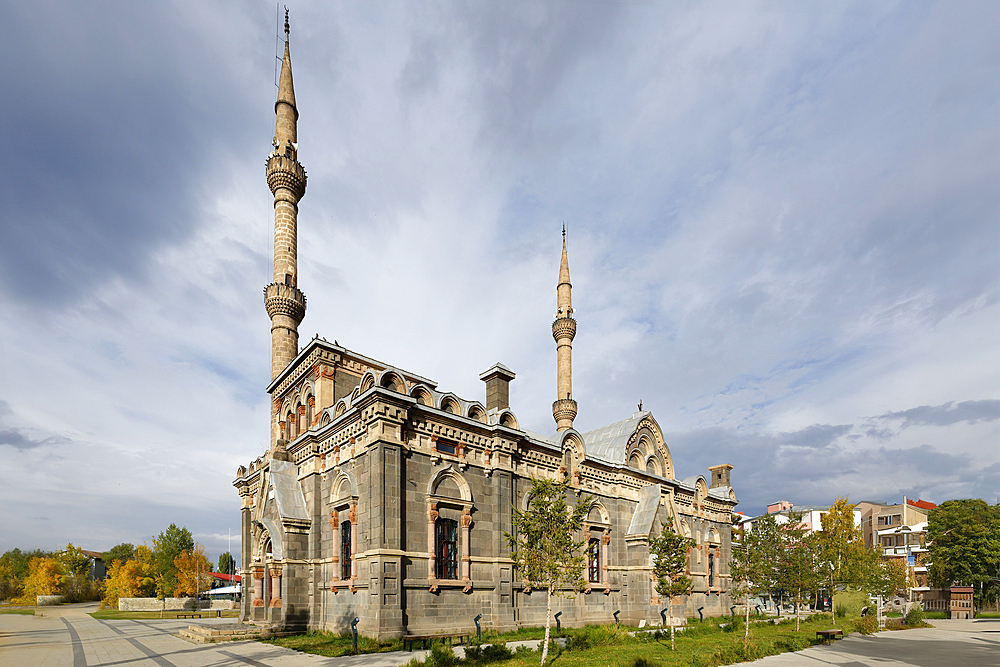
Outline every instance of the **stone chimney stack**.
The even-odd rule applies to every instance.
[[[480,379],[486,383],[486,411],[509,408],[509,382],[515,378],[515,373],[499,362],[479,375]]]
[[[733,468],[733,466],[729,464],[722,464],[709,467],[711,478],[710,488],[723,487],[730,487],[730,472]]]

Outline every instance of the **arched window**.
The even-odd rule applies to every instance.
[[[599,539],[595,538],[590,538],[587,551],[588,565],[588,581],[592,583],[601,583],[601,565],[600,561],[601,543]]]
[[[641,457],[639,456],[638,452],[633,452],[629,460],[629,467],[639,470],[644,470],[644,468]]]
[[[715,558],[714,553],[710,552],[708,558],[708,584],[709,588],[713,588],[715,585]]]
[[[313,414],[314,402],[313,397],[310,396],[307,403],[306,411],[306,415],[305,428],[307,429],[311,427],[313,420],[314,415]]]
[[[346,581],[350,579],[352,574],[351,569],[352,546],[351,541],[351,523],[348,519],[341,523],[341,553],[340,557],[341,563],[341,579]]]
[[[458,579],[458,522],[454,520],[438,518],[435,524],[436,537],[435,544],[436,568],[436,578],[441,579]]]
[[[272,543],[269,537],[266,542],[263,550],[265,559],[269,559],[273,558],[273,552]]]

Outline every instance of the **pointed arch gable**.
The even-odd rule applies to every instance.
[[[674,469],[671,455],[661,429],[651,414],[646,414],[638,423],[625,448],[627,453],[626,461],[630,461],[631,457],[636,453],[646,468],[650,455],[655,454],[661,467],[659,474],[668,479],[674,479]],[[650,451],[642,451],[646,448]]]

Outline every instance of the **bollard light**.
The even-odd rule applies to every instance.
[[[698,608],[699,618],[700,622],[703,622],[703,612],[704,606]]]
[[[621,612],[619,611],[621,610],[616,610],[613,614],[615,621],[617,625],[620,625],[620,621],[618,617]]]
[[[731,614],[732,618],[735,618],[735,606],[731,606],[730,608],[731,610]]]
[[[351,624],[352,633],[353,637],[353,648],[355,652],[357,648],[358,635],[356,627],[360,620],[360,617],[355,617]]]
[[[554,615],[557,625],[557,633],[561,634],[561,626],[560,617],[563,613],[564,612],[560,611],[554,614]]]
[[[482,618],[482,614],[480,612],[474,619],[475,624],[477,629],[477,641],[481,641],[481,632],[480,619]]]
[[[660,609],[660,613],[662,621],[662,625],[665,627],[667,622],[666,619],[666,613],[669,609],[669,607],[668,607],[661,610]]]

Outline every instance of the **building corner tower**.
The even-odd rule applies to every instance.
[[[558,431],[573,428],[573,421],[577,414],[577,403],[572,397],[572,342],[576,333],[576,322],[572,315],[570,275],[564,225],[563,230],[563,243],[559,279],[557,287],[557,310],[552,327],[552,333],[557,345],[557,399],[553,404],[552,408]]]
[[[265,306],[271,321],[272,347],[272,381],[293,361],[298,353],[298,326],[305,315],[306,297],[297,287],[297,220],[298,202],[304,194],[307,174],[297,159],[297,124],[298,114],[295,102],[289,46],[289,23],[286,9],[284,28],[285,32],[285,45],[275,106],[276,126],[272,150],[266,163],[266,178],[274,198],[274,281],[265,288]]]

